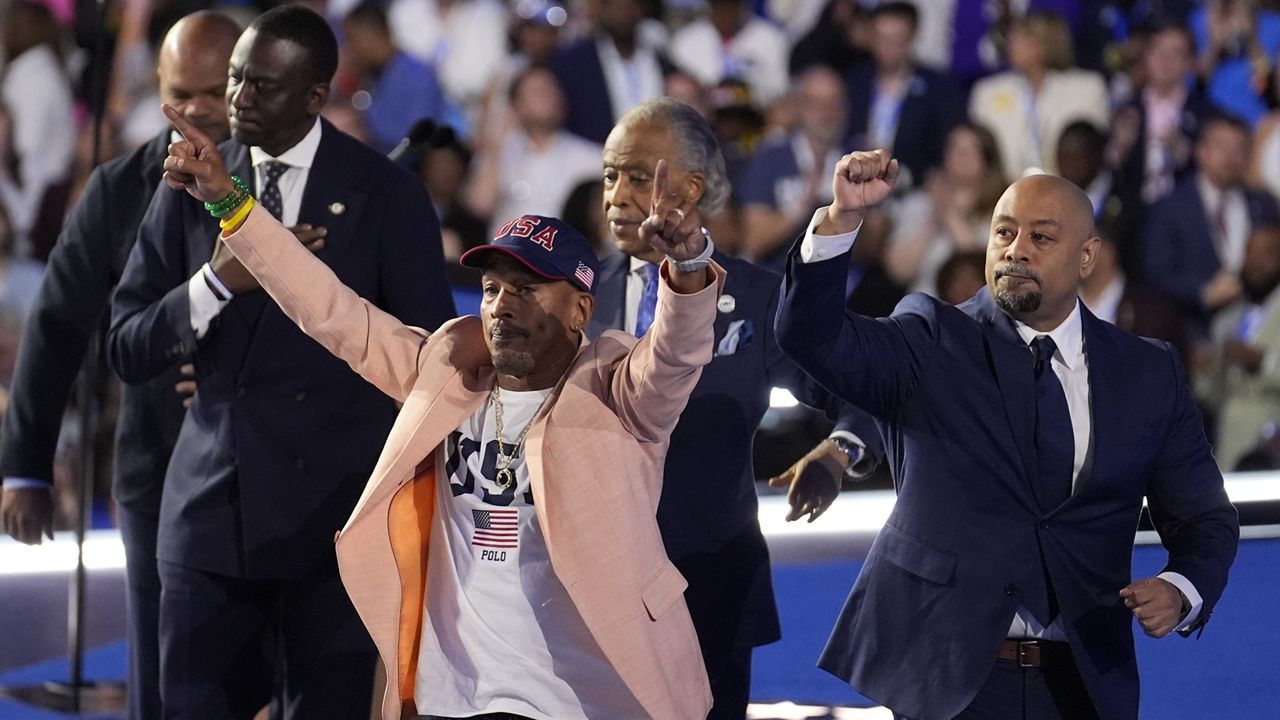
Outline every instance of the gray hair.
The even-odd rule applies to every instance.
[[[644,124],[661,123],[668,127],[677,140],[677,157],[672,159],[688,171],[702,174],[705,182],[704,192],[698,203],[699,210],[706,216],[720,209],[729,197],[730,189],[724,158],[713,131],[705,119],[691,106],[670,97],[662,97],[646,101],[632,109],[620,120],[620,124],[627,127]]]

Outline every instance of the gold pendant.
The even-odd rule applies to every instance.
[[[516,485],[516,479],[515,472],[509,468],[502,468],[497,471],[496,478],[496,483],[499,488],[504,491],[511,489]]]

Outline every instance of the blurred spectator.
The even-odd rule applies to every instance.
[[[1068,26],[1061,17],[1053,14],[1033,12],[1014,22],[1009,36],[1007,56],[1012,70],[980,80],[974,87],[969,108],[970,118],[985,125],[995,133],[1008,177],[1015,180],[1029,169],[1037,168],[1056,174],[1055,150],[1061,129],[1074,120],[1083,119],[1105,128],[1110,118],[1106,85],[1097,73],[1072,69],[1074,58]]]
[[[750,91],[746,84],[737,80],[725,80],[711,91],[711,102],[714,108],[709,121],[715,132],[726,162],[726,172],[732,187],[737,187],[742,181],[743,176],[762,138],[765,128],[765,118],[752,102]]]
[[[514,50],[511,59],[516,72],[532,65],[549,65],[552,61],[560,39],[560,33],[568,18],[568,13],[561,4],[547,0],[520,0],[514,4],[514,16],[511,29],[512,43]]]
[[[1060,175],[1085,191],[1092,205],[1095,220],[1119,214],[1119,199],[1116,195],[1115,179],[1105,163],[1105,153],[1107,138],[1103,131],[1088,121],[1080,120],[1071,123],[1064,128],[1058,139],[1056,147],[1056,163]]]
[[[15,238],[14,248],[18,255],[44,257],[55,241],[65,207],[70,183],[76,136],[71,88],[60,58],[61,31],[47,5],[27,0],[10,0],[2,25],[6,64],[0,83],[0,106],[7,114],[10,123],[0,118],[0,201],[8,214]]]
[[[490,220],[490,228],[495,231],[509,220],[527,214],[554,216],[561,211],[570,192],[578,183],[589,178],[600,179],[602,147],[562,130],[566,113],[564,97],[551,70],[544,67],[530,67],[513,79],[510,91],[510,112],[497,137],[486,140],[483,153],[477,160],[478,169],[471,181],[466,197],[471,211]]]
[[[758,263],[780,270],[785,258],[785,249],[808,222],[816,208],[831,201],[831,178],[842,153],[842,144],[846,134],[847,104],[843,80],[832,70],[823,66],[813,66],[795,80],[790,101],[798,116],[798,125],[792,133],[763,145],[749,163],[737,193],[743,212],[745,231],[743,254]]]
[[[1271,61],[1280,49],[1280,15],[1272,10],[1261,10],[1255,0],[1208,0],[1190,16],[1190,27],[1197,41],[1201,76],[1207,85],[1209,100],[1228,112],[1242,118],[1252,127],[1266,111],[1262,95]]]
[[[934,283],[937,288],[937,296],[940,300],[957,306],[971,299],[982,288],[986,286],[985,273],[985,250],[980,249],[953,253],[938,269]]]
[[[871,13],[871,62],[856,67],[848,76],[850,110],[849,125],[854,147],[890,149],[901,164],[900,186],[905,189],[923,181],[928,171],[941,163],[946,135],[964,118],[965,112],[958,89],[949,77],[915,65],[912,58],[913,43],[919,23],[919,13],[912,3],[895,1],[878,5]]]
[[[788,44],[785,33],[778,26],[755,15],[748,0],[709,0],[709,12],[707,17],[692,22],[675,33],[670,46],[671,58],[679,68],[710,87],[725,79],[741,79],[750,86],[753,97],[763,108],[781,98],[787,91],[787,66]]]
[[[822,22],[829,3],[825,0],[764,0],[765,15],[772,19],[784,29],[789,43],[794,43]]]
[[[1243,180],[1249,157],[1250,130],[1244,123],[1232,117],[1223,115],[1206,120],[1193,151],[1197,171],[1180,182],[1174,190],[1149,210],[1143,234],[1142,249],[1147,278],[1155,285],[1179,300],[1185,312],[1201,317],[1238,299],[1242,290],[1239,277],[1246,242],[1251,230],[1250,208],[1265,208],[1276,203],[1270,196],[1244,187]]]
[[[1082,8],[1081,0],[955,0],[955,6],[950,25],[951,74],[967,83],[998,69],[1013,42],[1012,37],[1020,23],[1036,15],[1051,14],[1063,18],[1067,41],[1070,41],[1070,29],[1075,27]]]
[[[606,0],[597,6],[597,25],[590,34],[557,52],[552,66],[569,108],[564,129],[596,143],[603,143],[616,121],[635,105],[663,94],[663,76],[671,66],[660,54],[660,44],[648,33],[642,32],[642,22],[645,18],[645,7],[641,0]]]
[[[500,70],[507,55],[506,32],[509,11],[497,0],[390,0],[387,14],[396,47],[434,67],[448,102],[464,110],[468,121],[474,122],[492,78]]]
[[[1257,124],[1254,135],[1253,151],[1248,176],[1249,184],[1267,189],[1272,195],[1280,197],[1280,55],[1278,55],[1269,77],[1264,95],[1268,109],[1267,113]]]
[[[1080,296],[1085,305],[1095,316],[1133,334],[1168,341],[1177,350],[1185,362],[1189,360],[1184,316],[1170,297],[1144,284],[1136,278],[1126,274],[1120,262],[1120,256],[1112,228],[1106,222],[1095,226],[1100,241],[1092,273],[1081,283]]]
[[[594,250],[597,257],[602,259],[616,252],[617,248],[613,244],[603,206],[603,183],[598,179],[582,181],[570,192],[563,209],[557,216],[583,235]]]
[[[823,11],[820,21],[805,35],[796,42],[791,50],[788,64],[790,75],[794,77],[813,65],[825,65],[842,75],[870,57],[866,47],[869,43],[869,19],[855,0],[830,0]]]
[[[1169,193],[1177,181],[1189,169],[1193,142],[1204,119],[1214,113],[1214,109],[1194,79],[1193,38],[1185,27],[1176,23],[1156,27],[1147,37],[1142,58],[1142,82],[1137,96],[1117,110],[1112,125],[1108,155],[1110,163],[1117,171],[1117,185],[1127,202],[1150,205]]]
[[[471,152],[457,137],[453,130],[447,127],[437,127],[429,136],[418,152],[416,166],[419,177],[423,180],[440,221],[444,258],[454,262],[468,249],[485,243],[489,238],[486,223],[467,208],[461,200],[461,193],[467,179],[472,158]]]
[[[1214,454],[1223,470],[1233,470],[1240,460],[1263,439],[1267,426],[1280,420],[1280,306],[1280,293],[1276,292],[1280,276],[1280,218],[1274,217],[1252,231],[1247,244],[1246,259],[1241,273],[1242,296],[1223,310],[1214,320],[1211,333],[1211,346],[1197,369],[1195,387],[1202,402],[1218,410]]]
[[[1003,172],[996,142],[991,132],[980,125],[962,123],[953,129],[946,138],[946,148],[942,166],[930,176],[924,186],[899,200],[892,211],[895,221],[885,256],[885,267],[893,281],[914,291],[926,292],[941,298],[941,288],[934,285],[935,276],[946,261],[955,254],[984,250],[987,244],[992,211],[1008,184]]]
[[[367,0],[349,13],[343,21],[344,49],[354,69],[359,75],[364,101],[356,103],[357,109],[362,109],[369,143],[385,154],[395,147],[417,121],[425,118],[442,119],[445,99],[433,68],[397,48],[393,40],[384,5],[378,0]]]
[[[712,93],[692,75],[676,70],[667,74],[664,79],[664,95],[679,100],[693,108],[709,123],[713,123],[715,118],[715,110],[712,105]]]

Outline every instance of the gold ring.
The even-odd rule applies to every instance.
[[[673,212],[678,213],[680,218],[681,223],[685,219],[686,215],[684,211],[681,208],[677,207],[673,208]]]

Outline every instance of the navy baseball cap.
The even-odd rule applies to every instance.
[[[551,280],[564,280],[587,292],[593,291],[595,277],[598,271],[598,261],[587,240],[578,231],[559,219],[534,215],[525,215],[505,223],[490,243],[473,248],[464,253],[459,260],[461,265],[483,269],[484,258],[491,252],[502,252],[516,259],[536,274]]]

